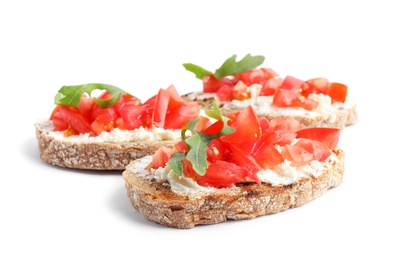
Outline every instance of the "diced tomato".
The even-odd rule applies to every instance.
[[[270,122],[265,117],[261,116],[258,120],[261,127],[262,133],[263,135],[266,132],[272,127]]]
[[[146,115],[147,108],[143,106],[135,106],[132,105],[128,106],[124,106],[119,109],[119,112],[124,121],[124,124],[128,130],[132,130],[136,129],[140,127],[144,127],[144,119]]]
[[[212,125],[212,121],[207,117],[203,116],[199,116],[199,120],[194,127],[194,130],[200,132],[202,132],[207,128]]]
[[[49,119],[52,120],[53,120],[53,119],[58,111],[59,111],[61,106],[59,105],[57,105],[52,111],[52,112]]]
[[[278,77],[280,75],[277,72],[270,68],[262,68],[259,70],[262,70],[264,74],[264,77],[266,80]]]
[[[279,89],[275,92],[272,104],[278,107],[289,107],[292,105],[293,101],[297,99],[299,96],[299,92],[289,89]]]
[[[209,74],[202,78],[203,84],[203,92],[208,93],[214,93],[222,87],[224,86],[228,86],[233,87],[235,84],[236,83],[232,80],[228,78],[223,77],[225,78],[216,79],[213,74]]]
[[[54,116],[51,120],[53,121],[54,130],[57,131],[62,131],[68,129],[68,123],[66,122],[62,119],[58,117]]]
[[[74,129],[71,125],[69,125],[68,129],[65,130],[64,135],[65,137],[74,136],[72,135],[77,135],[80,133]]]
[[[306,83],[308,84],[304,84],[302,87],[302,94],[307,97],[309,94],[313,93],[317,93],[317,94],[321,93],[323,94],[327,94],[328,90],[329,82],[326,78],[324,78],[318,77],[320,78],[315,78],[307,80]]]
[[[171,109],[171,111],[166,115],[164,125],[163,127],[166,129],[180,129],[186,126],[186,125],[189,121],[198,117],[199,116],[200,108],[197,102],[191,101],[189,102],[184,102],[175,108]]]
[[[247,90],[247,85],[245,84],[241,81],[240,81],[233,87],[232,94],[232,99],[241,100],[245,100],[250,98],[250,94]]]
[[[222,121],[220,120],[217,121],[209,126],[203,130],[203,133],[206,134],[211,135],[218,134],[222,129],[224,125]]]
[[[166,90],[169,94],[170,100],[169,98],[168,109],[170,112],[171,110],[176,108],[181,105],[185,102],[181,96],[178,93],[174,85],[170,85]]]
[[[333,152],[323,144],[317,141],[303,138],[300,138],[296,144],[286,145],[281,153],[284,159],[291,161],[291,166],[299,166],[304,165],[309,163],[313,160],[324,161]]]
[[[215,162],[217,160],[224,160],[228,157],[226,149],[222,142],[219,141],[219,139],[213,139],[209,144],[206,152],[207,154],[207,160],[211,162]]]
[[[236,183],[241,182],[255,182],[260,183],[260,181],[256,174],[250,172],[244,167],[239,166],[233,163],[218,160],[214,163],[210,163],[206,171],[205,175],[198,177],[196,181],[199,185],[204,186],[209,186],[218,188],[231,187]]]
[[[94,103],[94,102],[93,98],[90,97],[85,94],[83,94],[78,104],[78,108],[81,113],[85,116],[89,118],[89,116],[92,110]]]
[[[152,169],[150,168],[156,169],[160,167],[165,167],[166,163],[168,162],[170,158],[173,153],[173,149],[165,146],[162,146],[154,153],[152,157],[152,162],[145,168],[148,169]]]
[[[234,76],[238,79],[238,80],[242,82],[247,86],[249,86],[253,84],[261,84],[261,85],[266,81],[265,78],[264,71],[260,69],[253,69],[251,70]]]
[[[315,108],[318,104],[316,101],[309,99],[305,96],[301,95],[302,89],[308,89],[308,84],[300,79],[295,78],[291,76],[287,76],[282,83],[275,93],[273,99],[273,105],[280,107],[299,107],[303,108],[307,110],[311,110]]]
[[[307,98],[301,95],[299,95],[298,98],[293,100],[291,104],[291,106],[295,107],[299,107],[303,108],[307,110],[311,110],[315,109],[318,105],[318,102],[314,100]]]
[[[188,160],[185,157],[182,161],[182,163],[183,173],[185,177],[190,178],[194,180],[197,180],[200,176],[194,169],[192,163]]]
[[[91,124],[91,128],[96,135],[102,134],[100,133],[104,131],[108,132],[112,131],[115,127],[115,123],[117,119],[120,115],[117,112],[114,107],[108,107],[110,108],[100,110],[92,123]]]
[[[221,87],[215,92],[217,98],[219,102],[223,102],[230,101],[232,99],[233,91],[233,86],[225,85]]]
[[[274,95],[277,90],[282,85],[283,79],[279,78],[269,78],[262,87],[260,94],[262,96],[269,96]]]
[[[347,92],[348,87],[346,85],[339,83],[333,82],[329,84],[327,95],[329,95],[332,99],[333,102],[340,102],[344,103],[346,100]]]
[[[71,107],[60,106],[60,110],[56,113],[56,117],[57,117],[68,123],[69,125],[73,127],[78,134],[81,133],[90,133],[91,131],[90,124],[88,120],[85,116],[80,113],[78,109]]]
[[[296,135],[297,134],[290,130],[275,130],[267,133],[262,137],[263,142],[267,144],[278,145],[284,145],[289,144],[295,139]]]
[[[305,138],[318,141],[322,143],[332,150],[335,149],[339,141],[340,129],[334,128],[316,127],[312,127],[314,128],[305,128],[300,130],[296,132],[296,137],[299,138]]]
[[[284,161],[282,156],[280,152],[277,150],[273,144],[265,144],[267,145],[262,145],[254,152],[255,162],[263,169],[271,169],[273,168]]]
[[[283,118],[285,117],[281,118],[275,118],[270,121],[271,126],[275,129],[273,130],[287,130],[295,132],[301,129],[306,128],[306,126],[302,123],[295,119],[291,117]]]
[[[118,111],[124,106],[129,106],[133,105],[136,106],[141,105],[141,101],[140,100],[136,98],[131,95],[126,94],[122,94],[119,100],[115,105],[114,103],[113,107]]]
[[[160,89],[155,99],[155,100],[152,118],[152,123],[154,126],[169,129],[178,129],[183,127],[192,119],[198,117],[200,109],[198,103],[195,101],[189,102],[185,102],[177,92],[173,85],[172,85],[165,89]]]
[[[305,83],[304,81],[299,79],[292,76],[286,76],[283,81],[280,87],[280,89],[292,90],[293,91],[299,93],[303,84]]]
[[[165,123],[165,118],[168,110],[168,106],[170,97],[170,93],[164,89],[160,89],[156,97],[155,101],[153,114],[152,119],[153,119],[153,123],[156,127],[160,127],[163,128]]]
[[[235,121],[230,125],[237,130],[234,133],[220,137],[222,141],[229,143],[254,142],[259,139],[262,133],[258,118],[254,110],[251,106],[247,106],[246,108],[237,113],[236,112],[236,117]]]
[[[187,146],[185,142],[181,140],[181,141],[178,142],[174,147],[174,152],[186,152],[187,150]]]
[[[260,168],[256,162],[254,157],[248,152],[244,152],[243,148],[238,147],[242,145],[240,145],[232,143],[227,144],[227,145],[231,151],[231,155],[229,159],[229,162],[231,162],[237,165],[244,167],[249,171],[253,173],[259,172]]]

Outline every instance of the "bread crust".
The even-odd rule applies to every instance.
[[[342,149],[337,148],[333,151],[339,159],[335,161],[330,161],[331,167],[318,177],[312,177],[300,180],[288,186],[275,186],[265,183],[259,185],[254,183],[242,184],[238,184],[236,188],[226,189],[217,189],[212,192],[208,192],[194,196],[184,196],[176,194],[170,190],[169,184],[165,185],[154,180],[145,178],[135,172],[130,171],[130,166],[123,173],[127,195],[133,207],[139,211],[144,217],[153,222],[169,227],[184,229],[192,228],[197,225],[215,224],[232,220],[240,220],[251,219],[259,216],[277,213],[293,208],[301,206],[320,196],[330,188],[338,186],[342,183],[344,172],[344,153]],[[139,162],[139,160],[134,160],[129,166]]]
[[[354,103],[352,106],[343,107],[337,109],[330,114],[321,114],[317,116],[311,116],[307,113],[304,113],[304,115],[297,115],[291,116],[308,127],[328,127],[339,128],[342,130],[347,126],[357,123],[358,117],[357,107]],[[212,109],[212,101],[216,99],[213,97],[209,97],[198,99],[198,95],[203,96],[201,92],[194,92],[183,95],[183,99],[190,101],[197,101],[200,107],[201,108]],[[262,116],[266,117],[269,121],[275,118],[286,117],[288,116],[277,112],[271,113],[268,112],[264,113],[259,112],[256,110],[258,116]],[[226,116],[232,113],[240,111],[240,110],[230,106],[223,107],[224,103],[218,103],[221,111],[224,116]]]
[[[63,139],[57,139],[49,135],[49,133],[41,123],[36,123],[35,126],[39,150],[41,159],[46,162],[53,165],[68,168],[95,170],[123,170],[131,161],[144,156],[153,154],[159,147],[164,146],[173,147],[179,140],[128,142],[74,142]]]

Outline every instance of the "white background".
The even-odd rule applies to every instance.
[[[393,17],[387,1],[221,1],[132,1],[61,1],[0,1],[0,80],[2,95],[0,202],[0,259],[136,259],[138,255],[146,259],[227,258],[262,259],[335,259],[354,258],[392,259],[392,166],[391,103],[393,46],[392,33]],[[39,159],[34,124],[38,117],[48,117],[54,106],[53,98],[61,86],[95,82],[112,84],[125,89],[144,100],[173,83],[181,94],[201,89],[201,82],[182,67],[182,63],[191,62],[213,70],[234,53],[243,58],[246,53],[265,56],[264,66],[274,68],[281,76],[290,75],[305,79],[319,76],[347,84],[350,96],[357,101],[360,121],[342,132],[339,144],[346,152],[346,170],[343,184],[310,203],[299,208],[247,221],[236,221],[184,230],[167,228],[147,221],[131,206],[126,195],[121,172],[78,171],[50,166]]]

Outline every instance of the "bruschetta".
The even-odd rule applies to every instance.
[[[259,216],[281,212],[291,208],[299,207],[318,197],[329,189],[342,183],[344,172],[344,152],[338,145],[341,130],[337,128],[317,127],[308,127],[294,118],[278,118],[270,120],[258,115],[253,107],[249,106],[226,116],[222,114],[217,104],[213,101],[211,110],[206,110],[206,114],[190,121],[182,131],[182,139],[172,148],[160,147],[155,154],[132,161],[123,172],[127,194],[132,206],[150,221],[169,227],[187,229],[199,225],[215,224],[233,220],[251,219]]]
[[[203,90],[182,95],[185,99],[199,102],[200,106],[209,108],[211,101],[215,100],[225,115],[241,110],[249,105],[253,107],[258,115],[270,119],[284,117],[290,117],[295,118],[307,126],[336,127],[342,130],[349,125],[355,124],[358,119],[356,102],[348,96],[348,86],[342,83],[331,81],[323,77],[319,77],[303,80],[291,75],[282,77],[273,69],[259,66],[266,60],[264,56],[253,56],[248,54],[239,61],[236,60],[236,54],[229,58],[216,70],[212,72],[192,63],[183,63],[184,68],[192,73],[202,81]]]
[[[200,110],[198,104],[194,102],[186,102],[178,93],[175,87],[171,85],[165,89],[161,88],[156,95],[143,102],[138,98],[119,88],[108,84],[89,83],[75,86],[63,86],[55,96],[55,106],[49,118],[39,119],[35,124],[36,134],[41,159],[50,164],[62,167],[93,170],[123,170],[130,161],[153,153],[161,146],[173,147],[181,138],[181,130],[189,120],[198,117]]]

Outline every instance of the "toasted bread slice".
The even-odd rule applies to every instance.
[[[49,120],[39,120],[35,125],[38,144],[41,159],[46,162],[53,165],[63,167],[70,168],[94,170],[124,170],[126,166],[133,160],[148,155],[153,154],[159,147],[164,146],[172,147],[180,140],[180,132],[178,139],[169,134],[165,136],[161,136],[155,140],[150,140],[141,136],[139,140],[135,136],[130,138],[126,135],[127,131],[122,132],[123,135],[121,139],[113,137],[107,140],[100,137],[96,138],[89,137],[88,135],[68,137],[64,137],[63,131],[53,131],[53,123]],[[142,133],[145,137],[147,133]]]
[[[333,105],[329,105],[323,104],[319,110],[309,111],[302,108],[279,108],[272,105],[272,97],[260,97],[261,101],[257,102],[253,100],[240,101],[236,100],[228,102],[219,102],[214,93],[208,94],[201,92],[192,92],[182,96],[185,100],[192,101],[197,101],[200,107],[203,108],[211,109],[212,100],[215,100],[219,106],[223,115],[228,115],[238,111],[249,105],[253,106],[258,116],[263,116],[269,120],[282,117],[292,117],[309,127],[330,127],[339,128],[342,130],[347,126],[357,123],[358,119],[358,115],[356,103],[352,100],[348,100],[344,103],[336,103]]]
[[[170,227],[185,229],[191,228],[197,225],[202,225],[220,223],[229,220],[238,220],[251,219],[259,216],[281,212],[293,208],[301,206],[320,196],[330,188],[341,185],[344,172],[344,153],[342,149],[337,148],[332,152],[336,155],[335,159],[329,159],[323,163],[323,171],[318,177],[312,176],[302,178],[289,185],[273,185],[262,182],[262,184],[250,183],[237,184],[234,188],[217,189],[213,188],[197,192],[175,193],[168,182],[157,181],[150,172],[143,168],[150,161],[147,157],[131,162],[123,173],[128,198],[133,206],[148,220]]]

